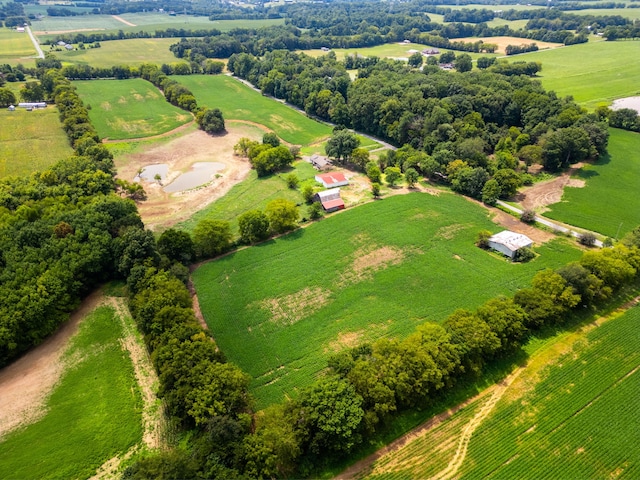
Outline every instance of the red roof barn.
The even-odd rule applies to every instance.
[[[331,173],[320,174],[315,176],[315,180],[322,183],[325,188],[333,188],[348,185],[348,181],[344,175],[344,174],[336,172],[329,172]]]
[[[344,209],[345,207],[344,201],[340,198],[340,188],[334,188],[332,189],[323,191],[316,194],[317,199],[320,201],[325,211],[330,212],[338,210]]]

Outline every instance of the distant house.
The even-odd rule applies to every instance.
[[[332,172],[330,173],[321,174],[315,176],[315,180],[322,184],[326,188],[333,188],[348,185],[349,183],[344,174],[336,172]]]
[[[329,52],[331,49],[329,47],[323,46],[322,48],[321,46],[321,51],[325,52]]]
[[[69,44],[65,44],[64,47],[67,50],[73,50],[73,46]]]
[[[58,41],[57,44],[59,46],[65,46],[66,44],[66,42],[62,41]]]
[[[310,163],[319,170],[325,169],[326,168],[331,165],[331,162],[327,157],[316,154],[313,154],[309,159]]]
[[[46,108],[47,104],[44,102],[21,102],[23,103],[18,103],[18,107],[22,108],[31,109]]]
[[[422,52],[423,55],[428,56],[439,55],[440,53],[441,52],[437,49],[435,48],[432,48],[428,49],[424,49]]]
[[[23,27],[18,26],[17,28],[16,26],[16,31],[19,33],[23,33],[25,32],[25,28]]]
[[[317,193],[315,197],[321,203],[324,210],[328,212],[332,212],[338,210],[344,209],[345,207],[344,201],[340,197],[340,188],[333,188],[328,190]]]
[[[522,248],[528,248],[533,245],[533,241],[525,235],[506,230],[490,237],[488,243],[490,248],[499,252],[512,259],[514,258],[518,250]]]

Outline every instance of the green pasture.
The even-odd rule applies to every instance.
[[[78,334],[72,338],[70,346],[64,356],[67,368],[61,380],[46,403],[47,412],[42,419],[5,437],[0,445],[0,478],[13,479],[35,479],[90,478],[102,464],[117,455],[121,456],[142,439],[142,426],[141,415],[142,399],[137,387],[131,359],[120,343],[123,334],[122,327],[112,308],[100,307],[82,323]]]
[[[0,28],[0,64],[8,63],[14,65],[19,62],[26,64],[34,62],[34,60],[28,58],[36,55],[36,51],[32,42],[29,36],[26,32],[22,33],[18,33],[14,28]]]
[[[608,148],[609,154],[592,165],[586,165],[578,172],[576,178],[586,180],[586,186],[582,188],[566,187],[561,202],[550,206],[551,211],[544,213],[545,216],[573,225],[601,233],[612,238],[620,238],[640,224],[640,134],[611,128]]]
[[[384,337],[404,337],[426,320],[441,321],[456,308],[473,308],[500,294],[509,294],[527,285],[534,274],[541,269],[562,265],[579,257],[580,253],[567,239],[557,239],[536,249],[540,256],[528,264],[512,264],[501,257],[477,248],[474,244],[479,230],[487,229],[495,233],[501,229],[487,218],[486,210],[458,196],[444,193],[437,196],[415,193],[395,196],[347,210],[285,236],[229,255],[201,266],[193,275],[202,311],[221,350],[253,378],[252,389],[261,407],[296,394],[297,389],[309,384],[326,366],[327,358],[333,353],[362,342]]]
[[[197,99],[199,105],[211,108],[219,108],[223,113],[225,120],[237,120],[260,124],[272,130],[286,142],[299,145],[305,145],[318,142],[330,136],[332,131],[330,127],[307,117],[304,113],[299,112],[273,99],[263,95],[235,79],[224,75],[191,75],[172,77],[192,91]]]
[[[580,104],[587,108],[592,109],[601,104],[609,104],[615,99],[640,94],[640,86],[637,81],[640,76],[640,62],[636,61],[640,56],[640,41],[598,41],[554,49],[528,53],[511,57],[509,61],[538,61],[542,63],[542,70],[538,75],[545,89],[554,91],[562,97],[571,95]]]
[[[640,307],[635,306],[618,318],[609,321],[587,334],[585,340],[577,342],[569,352],[542,372],[539,381],[514,398],[508,393],[500,400],[490,415],[473,434],[459,478],[473,479],[478,478],[637,478],[640,473],[640,450],[634,447],[640,442],[640,422],[637,411],[640,394],[640,352],[637,347],[640,340]]]
[[[195,16],[183,15],[171,16],[164,14],[150,12],[148,13],[126,13],[119,16],[126,21],[136,26],[130,26],[114,18],[110,15],[86,15],[75,17],[46,17],[41,20],[33,21],[32,30],[38,33],[38,37],[41,43],[49,42],[57,35],[53,32],[94,31],[117,32],[121,30],[125,32],[154,32],[158,30],[165,30],[170,28],[191,30],[198,29],[218,29],[225,32],[235,28],[257,28],[285,23],[283,19],[237,20],[223,20],[211,21],[205,16]],[[174,43],[180,38],[173,38]]]
[[[0,109],[0,178],[14,175],[19,176],[28,174],[32,172],[45,170],[58,161],[73,155],[73,151],[61,126],[55,106],[49,106],[45,109],[39,109],[30,112],[19,108],[12,112],[5,109]]]
[[[277,174],[264,178],[258,178],[255,169],[251,171],[247,179],[237,184],[225,195],[203,209],[198,211],[188,220],[180,224],[179,228],[191,231],[203,219],[225,220],[230,222],[234,233],[237,233],[237,217],[247,211],[258,208],[263,210],[270,201],[280,198],[284,198],[299,204],[303,204],[303,199],[299,189],[293,190],[287,187],[285,177],[290,173],[296,173],[301,183],[313,179],[317,172],[310,163],[303,161],[297,161],[289,171]],[[306,215],[306,207],[303,207],[303,215]]]
[[[609,16],[620,16],[627,19],[632,20],[640,20],[640,9],[636,8],[617,8],[613,9],[589,9],[570,11],[566,13],[568,13],[579,15]]]
[[[125,139],[147,137],[168,132],[192,120],[191,114],[168,103],[160,91],[150,83],[141,79],[129,79],[125,80],[101,80],[79,81],[74,82],[79,94],[85,105],[90,105],[89,115],[93,124],[102,138],[116,139]]]
[[[74,50],[70,51],[63,49],[54,52],[55,56],[65,64],[91,65],[93,67],[111,67],[117,65],[126,65],[133,66],[148,63],[163,64],[184,63],[184,60],[176,58],[169,49],[170,44],[176,43],[176,39],[161,38],[163,39],[131,39],[100,42],[101,48],[86,48],[82,50]]]

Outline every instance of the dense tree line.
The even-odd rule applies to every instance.
[[[526,73],[529,63],[508,65],[498,61],[484,70],[463,73],[445,72],[434,66],[427,65],[422,72],[412,70],[401,62],[381,60],[360,69],[357,80],[351,81],[342,64],[330,55],[318,58],[276,50],[260,58],[246,54],[234,55],[229,59],[228,69],[236,75],[250,81],[265,93],[285,100],[304,109],[308,114],[368,133],[414,150],[412,162],[390,153],[386,167],[412,168],[433,178],[445,179],[454,186],[460,180],[459,191],[481,199],[485,181],[496,176],[499,180],[507,174],[501,171],[522,172],[521,163],[542,163],[549,171],[557,171],[585,158],[596,158],[606,151],[608,133],[605,125],[597,115],[588,114],[569,98],[560,99],[552,92],[545,92],[539,83],[522,76],[507,77],[497,73],[506,68],[515,68],[514,73]],[[504,180],[499,197],[514,193]],[[467,177],[472,170],[475,180],[469,184]]]
[[[96,284],[117,276],[121,258],[118,249],[123,231],[128,227],[139,227],[141,223],[134,203],[114,195],[114,166],[110,152],[102,145],[73,86],[53,69],[42,76],[42,85],[48,100],[56,103],[63,127],[75,152],[75,156],[59,162],[47,170],[19,178],[10,178],[0,181],[0,295],[0,365],[4,365],[29,348],[39,343],[51,334]]]

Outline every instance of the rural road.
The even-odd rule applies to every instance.
[[[334,123],[309,115],[302,109],[295,105],[288,103],[283,99],[279,99],[271,96],[265,95],[289,107],[314,120],[332,127],[337,127]],[[353,132],[361,136],[381,144],[385,148],[392,150],[397,150],[397,148],[391,144],[380,139],[367,134],[350,129]],[[229,73],[228,76],[246,85],[261,94],[262,94],[261,90],[253,85],[248,81],[235,76]]]
[[[30,26],[26,26],[25,28],[30,37],[33,44],[37,52],[37,58],[45,59],[44,58],[44,53],[41,48],[37,40],[31,30]]]
[[[536,215],[534,220],[539,223],[549,227],[556,231],[566,234],[568,233],[576,238],[580,238],[582,234],[578,232],[551,221],[543,217]],[[498,200],[497,204],[509,210],[518,214],[522,214],[523,210],[516,207],[510,205],[502,201]],[[596,238],[595,242],[595,246],[602,248],[604,243]]]

